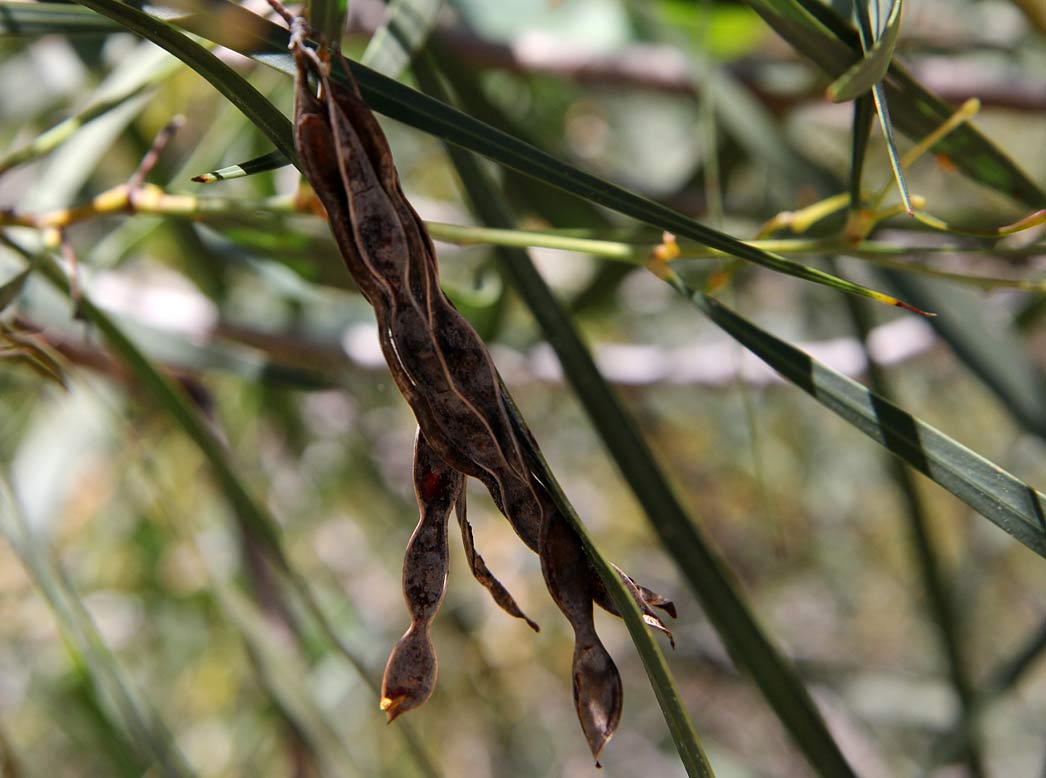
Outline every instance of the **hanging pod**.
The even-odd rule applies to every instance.
[[[502,609],[537,629],[476,551],[465,508],[464,477],[477,477],[523,542],[539,555],[547,588],[574,631],[573,690],[578,718],[595,759],[617,728],[621,715],[622,685],[617,669],[595,631],[593,604],[617,613],[577,534],[559,512],[527,460],[527,445],[538,450],[528,430],[513,425],[500,379],[483,341],[441,291],[436,254],[425,226],[403,194],[388,144],[353,80],[346,62],[337,51],[307,45],[308,26],[273,3],[291,25],[291,46],[297,66],[294,135],[302,169],[324,209],[342,257],[359,290],[374,308],[382,350],[393,378],[418,421],[413,479],[421,516],[403,559],[403,589],[412,623],[391,653],[383,680],[381,707],[391,720],[425,702],[432,693],[437,675],[436,654],[428,632],[445,592],[448,554],[447,531],[450,511],[456,507],[466,558],[473,574]],[[672,603],[617,571],[650,625],[672,636],[652,608],[675,615]],[[331,64],[344,71],[347,87],[331,78]]]

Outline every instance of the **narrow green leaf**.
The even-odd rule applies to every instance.
[[[30,2],[3,0],[0,4],[0,37],[37,37],[45,35],[56,35],[70,36],[108,34],[122,31],[122,26],[85,8],[54,2]]]
[[[926,315],[899,300],[761,250],[704,225],[672,209],[567,164],[534,147],[355,62],[350,66],[370,107],[445,140],[484,155],[519,172],[662,229],[773,270]],[[127,24],[129,29],[163,46],[191,66],[196,63],[205,69],[198,71],[225,94],[238,94],[237,104],[250,119],[266,121],[269,129],[262,127],[286,154],[290,128],[285,118],[272,122],[273,107],[244,81],[197,44],[172,42],[171,35],[178,36],[166,24],[112,0],[77,0]],[[225,0],[216,0],[209,5],[223,10],[219,24],[215,14],[188,13],[171,20],[195,33],[285,72],[294,73],[294,64],[286,49],[287,31]],[[347,80],[338,66],[332,71],[335,80]]]
[[[855,99],[869,91],[884,78],[889,67],[900,29],[903,0],[894,0],[886,25],[881,35],[861,58],[827,88],[827,93],[832,102],[844,102]]]
[[[294,158],[291,122],[240,75],[205,48],[179,32],[163,21],[117,0],[77,0],[80,4],[119,23],[122,27],[151,41],[182,61],[207,80],[238,108],[264,133],[277,148],[290,158]],[[235,33],[223,18],[211,20],[216,24],[230,28],[230,33]],[[247,14],[258,20],[253,14]]]
[[[759,357],[789,381],[805,391],[820,403],[954,495],[1036,553],[1046,558],[1046,495],[892,403],[871,392],[859,383],[833,370],[791,345],[767,333],[733,312],[719,301],[694,291],[676,277],[669,282],[727,333]]]
[[[284,152],[279,150],[275,150],[241,163],[194,176],[191,181],[204,184],[233,179],[270,171],[292,164],[292,160],[288,158]]]
[[[845,22],[835,10],[819,0],[745,0],[780,35],[833,79],[843,74],[862,51],[857,31]],[[962,172],[977,181],[1037,209],[1046,204],[1046,192],[973,126],[965,125],[937,142],[932,152],[948,156]],[[926,89],[898,62],[892,61],[882,82],[886,98],[895,113],[894,122],[898,130],[914,140],[924,137],[946,121],[955,110]]]
[[[394,0],[388,6],[388,19],[373,35],[361,59],[361,63],[390,78],[398,78],[408,66],[416,53],[424,46],[436,24],[443,5],[443,0]]]
[[[104,642],[88,612],[53,551],[27,521],[8,475],[5,471],[0,478],[0,530],[18,556],[51,609],[71,651],[88,674],[99,696],[112,705],[116,719],[143,761],[164,778],[190,778],[194,774],[158,715],[139,695],[133,693],[126,674]]]
[[[347,0],[306,0],[304,13],[310,24],[325,40],[339,46],[342,38],[347,8]]]
[[[949,346],[955,354],[996,396],[1011,415],[1028,431],[1046,440],[1046,377],[1016,335],[985,314],[982,296],[965,290],[950,288],[945,291],[931,281],[917,278],[908,273],[885,270],[880,272],[890,285],[921,304],[939,305],[940,316],[931,323],[937,333]]]
[[[36,263],[34,262],[29,266],[21,271],[0,286],[0,313],[8,307],[18,298],[24,288],[29,276],[36,270]]]
[[[849,181],[850,207],[851,211],[856,210],[862,207],[862,186],[863,170],[872,124],[874,104],[872,97],[865,95],[854,101],[851,162],[851,171]]]
[[[893,125],[890,112],[883,87],[881,83],[877,83],[872,88],[872,93],[887,149],[890,163],[898,188],[901,199],[907,213],[911,215],[914,211],[907,185],[903,167],[893,131]]]
[[[562,309],[524,251],[503,248],[498,251],[505,274],[537,320],[559,358],[565,374],[592,423],[638,499],[666,552],[670,554],[696,593],[735,662],[749,672],[805,756],[821,775],[840,778],[854,775],[793,668],[762,631],[726,565],[682,507],[631,417],[600,373],[569,316]],[[485,224],[499,228],[512,228],[513,222],[499,192],[492,187],[473,157],[450,146],[449,151],[475,210]],[[668,694],[661,702],[682,759],[694,752],[686,734],[689,729],[685,710],[676,710],[670,688],[662,688],[661,674],[653,655],[641,654],[656,693]],[[415,73],[427,90],[440,85],[426,67],[415,67]],[[638,645],[650,637],[632,633]]]

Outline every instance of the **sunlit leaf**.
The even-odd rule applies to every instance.
[[[880,37],[875,40],[871,48],[848,70],[827,88],[827,94],[833,102],[842,102],[853,100],[866,93],[883,79],[889,67],[900,30],[903,0],[894,0],[886,25]]]

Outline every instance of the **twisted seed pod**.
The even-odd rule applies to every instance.
[[[448,550],[447,529],[450,512],[462,492],[463,476],[445,464],[426,443],[420,430],[416,438],[414,474],[415,490],[420,510],[420,519],[407,547],[403,567],[403,592],[411,617],[411,625],[393,649],[383,675],[381,707],[386,713],[390,722],[403,713],[424,703],[432,693],[437,675],[437,661],[429,633],[431,623],[444,597],[448,566]]]
[[[521,539],[540,556],[547,588],[575,631],[573,683],[577,712],[592,752],[596,758],[618,725],[621,709],[621,682],[616,667],[595,632],[592,610],[593,602],[617,614],[604,585],[590,565],[576,532],[562,517],[524,455],[523,440],[538,450],[526,427],[507,411],[509,400],[483,342],[441,291],[435,252],[424,225],[403,194],[388,145],[340,56],[350,87],[332,81],[328,51],[314,52],[305,45],[305,23],[297,19],[292,26],[292,46],[298,69],[295,112],[295,142],[303,170],[325,210],[340,251],[361,292],[375,310],[381,347],[395,382],[417,418],[420,427],[415,458],[415,486],[422,515],[404,561],[404,590],[413,623],[393,651],[384,675],[382,705],[391,719],[427,700],[436,678],[436,661],[428,631],[445,589],[447,558],[446,528],[450,506],[459,503],[459,522],[471,571],[505,610],[534,626],[476,553],[464,506],[463,477],[468,474],[480,480]],[[660,607],[674,616],[673,604],[618,571],[650,626],[668,632],[651,608]],[[310,75],[319,85],[318,96],[309,85]]]
[[[456,514],[461,532],[467,561],[474,576],[489,592],[494,600],[501,608],[514,617],[522,619],[536,632],[540,631],[539,625],[524,614],[510,593],[490,571],[485,562],[475,549],[474,540],[471,526],[467,520],[466,503],[466,495],[463,490],[456,505]]]
[[[542,537],[541,553],[542,569],[549,592],[570,623],[575,633],[575,647],[573,657],[573,691],[576,710],[584,733],[597,765],[600,752],[613,734],[620,720],[623,694],[620,674],[595,631],[592,608],[592,573],[588,559],[577,535],[558,512],[547,518]]]

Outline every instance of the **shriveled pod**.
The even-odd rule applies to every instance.
[[[673,602],[644,586],[639,585],[628,575],[615,565],[612,565],[618,576],[635,601],[640,610],[644,622],[649,626],[665,634],[668,638],[672,647],[675,647],[674,637],[672,633],[653,610],[654,607],[662,609],[672,617],[676,618],[676,610]],[[603,608],[614,615],[620,616],[618,609],[612,601],[603,581],[596,576],[593,582],[594,594],[594,601]]]
[[[588,744],[597,763],[600,753],[615,731],[620,720],[623,698],[621,679],[615,664],[596,633],[593,617],[592,569],[577,533],[558,512],[547,517],[542,537],[540,557],[547,588],[558,606],[572,626],[575,636],[575,645],[572,664],[573,692],[576,711]]]
[[[447,532],[450,513],[462,491],[464,477],[436,456],[419,430],[415,448],[414,483],[421,516],[407,548],[403,566],[403,591],[411,619],[410,627],[394,647],[384,673],[380,706],[386,713],[389,721],[427,701],[435,685],[437,674],[437,659],[430,635],[430,625],[443,599],[448,571],[448,541]]]
[[[518,415],[509,413],[510,401],[483,341],[440,290],[437,257],[422,221],[403,195],[388,144],[338,52],[307,47],[305,21],[291,18],[275,0],[269,0],[292,23],[291,47],[296,61],[295,144],[303,170],[325,210],[340,251],[359,289],[374,308],[382,350],[397,386],[417,418],[420,429],[415,458],[415,486],[422,515],[404,562],[404,587],[412,625],[397,644],[386,668],[381,704],[391,719],[427,700],[436,678],[436,662],[428,628],[444,594],[447,569],[447,525],[449,512],[456,503],[469,568],[502,608],[536,628],[477,554],[465,512],[463,482],[468,474],[480,480],[521,539],[540,555],[545,579],[551,594],[575,632],[574,691],[579,718],[593,753],[597,756],[619,723],[622,685],[615,666],[593,629],[593,602],[617,613],[603,584],[590,565],[575,531],[559,514],[527,457],[538,449]],[[674,616],[673,604],[618,571],[650,626],[668,632],[652,608],[660,608]],[[331,56],[348,77],[345,86],[331,78]]]
[[[313,188],[326,206],[329,199],[336,208],[347,207],[348,217],[337,224],[338,241],[351,273],[376,310],[382,348],[397,385],[411,406],[434,448],[458,470],[481,479],[523,540],[536,551],[541,521],[527,468],[502,403],[499,378],[482,341],[440,290],[436,254],[423,224],[402,193],[388,146],[379,126],[358,94],[329,78],[329,67],[314,54],[298,54],[299,66],[315,73],[327,97],[325,123],[332,137],[343,192],[331,196],[332,171],[328,166],[316,172],[323,183]],[[316,100],[303,77],[298,88],[309,92],[298,100],[310,113],[310,140]],[[315,154],[308,144],[298,150],[304,161]],[[326,154],[320,164],[326,166],[330,161]]]
[[[466,500],[466,495],[463,489],[457,503],[456,512],[467,561],[474,576],[489,592],[497,605],[512,616],[523,620],[536,632],[540,631],[539,625],[524,614],[512,596],[495,576],[490,571],[481,555],[476,551],[472,529],[467,519]]]

